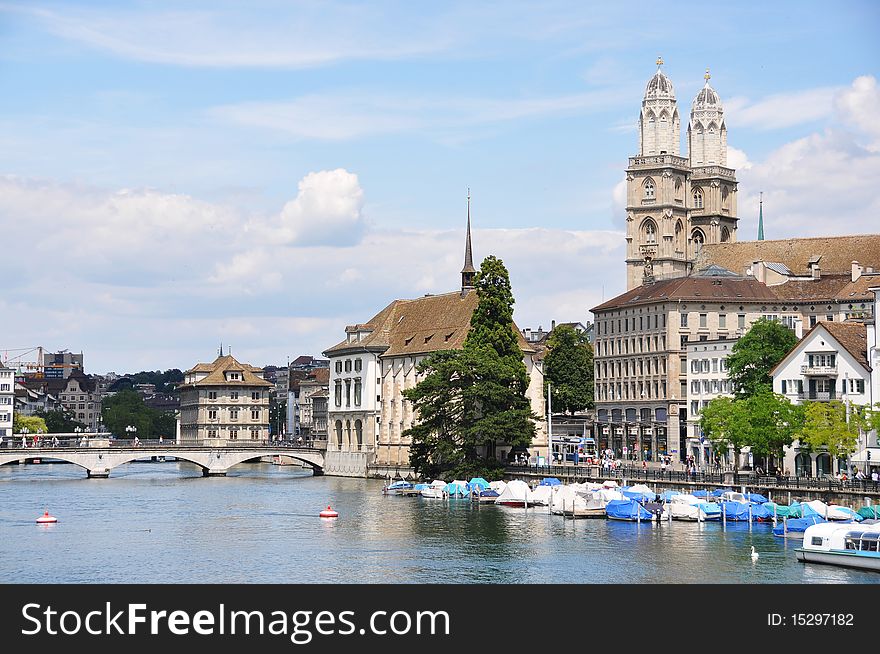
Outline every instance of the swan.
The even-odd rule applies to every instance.
[[[759,557],[759,555],[755,550],[754,546],[751,546],[751,557],[752,561],[756,561]]]

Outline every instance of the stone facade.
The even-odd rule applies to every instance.
[[[13,436],[13,418],[15,402],[15,391],[14,370],[0,365],[0,437],[4,438]]]
[[[713,339],[687,344],[687,443],[685,449],[686,453],[693,455],[697,464],[702,466],[709,465],[713,460],[711,443],[706,438],[701,441],[702,431],[699,424],[701,411],[707,406],[710,401],[719,397],[732,396],[732,390],[728,376],[727,360],[736,341],[735,339]]]
[[[646,283],[687,274],[693,270],[693,262],[705,244],[735,242],[738,223],[736,201],[737,183],[734,170],[727,167],[727,137],[722,106],[718,95],[709,85],[707,72],[705,85],[693,101],[688,128],[688,157],[679,157],[680,137],[679,117],[673,86],[660,67],[662,60],[658,60],[658,69],[647,85],[639,118],[639,155],[630,158],[626,174],[627,186],[626,231],[627,253],[627,290]]]
[[[185,373],[184,380],[180,387],[179,441],[183,444],[192,445],[223,446],[241,441],[264,441],[269,439],[269,394],[274,385],[262,379],[263,369],[237,362],[231,355],[220,355],[212,364],[199,364]]]

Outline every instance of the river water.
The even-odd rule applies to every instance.
[[[70,464],[0,465],[0,583],[724,583],[878,583],[880,574],[798,562],[793,551],[801,543],[772,536],[772,525],[671,522],[657,526],[595,519],[568,520],[548,515],[546,508],[528,509],[381,495],[382,481],[314,476],[298,467],[248,463],[234,468],[226,478],[202,478],[199,468],[185,462],[131,463],[114,469],[109,479],[87,479],[83,469]],[[54,525],[34,524],[45,509],[60,520]],[[319,519],[318,513],[329,505],[341,514],[337,520]],[[756,563],[750,559],[750,545],[760,554]]]

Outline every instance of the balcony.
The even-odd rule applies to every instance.
[[[801,374],[812,376],[837,376],[837,365],[825,365],[825,366],[805,364],[801,366]]]
[[[806,392],[798,393],[798,400],[821,401],[828,401],[838,399],[839,397],[836,391],[828,391],[824,392],[816,391],[810,392]]]

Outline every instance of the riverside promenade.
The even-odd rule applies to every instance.
[[[752,471],[738,471],[728,470],[719,472],[697,471],[694,475],[682,470],[662,470],[653,466],[646,469],[635,466],[624,466],[616,470],[605,469],[597,465],[565,465],[537,466],[513,465],[505,468],[505,479],[520,479],[526,481],[553,476],[566,483],[601,482],[610,479],[621,485],[643,484],[656,488],[658,493],[664,490],[675,490],[685,492],[723,488],[746,492],[759,493],[778,503],[789,504],[793,501],[820,499],[827,502],[838,503],[855,507],[880,503],[880,484],[869,479],[841,481],[829,475],[820,477],[772,476],[758,476]]]

